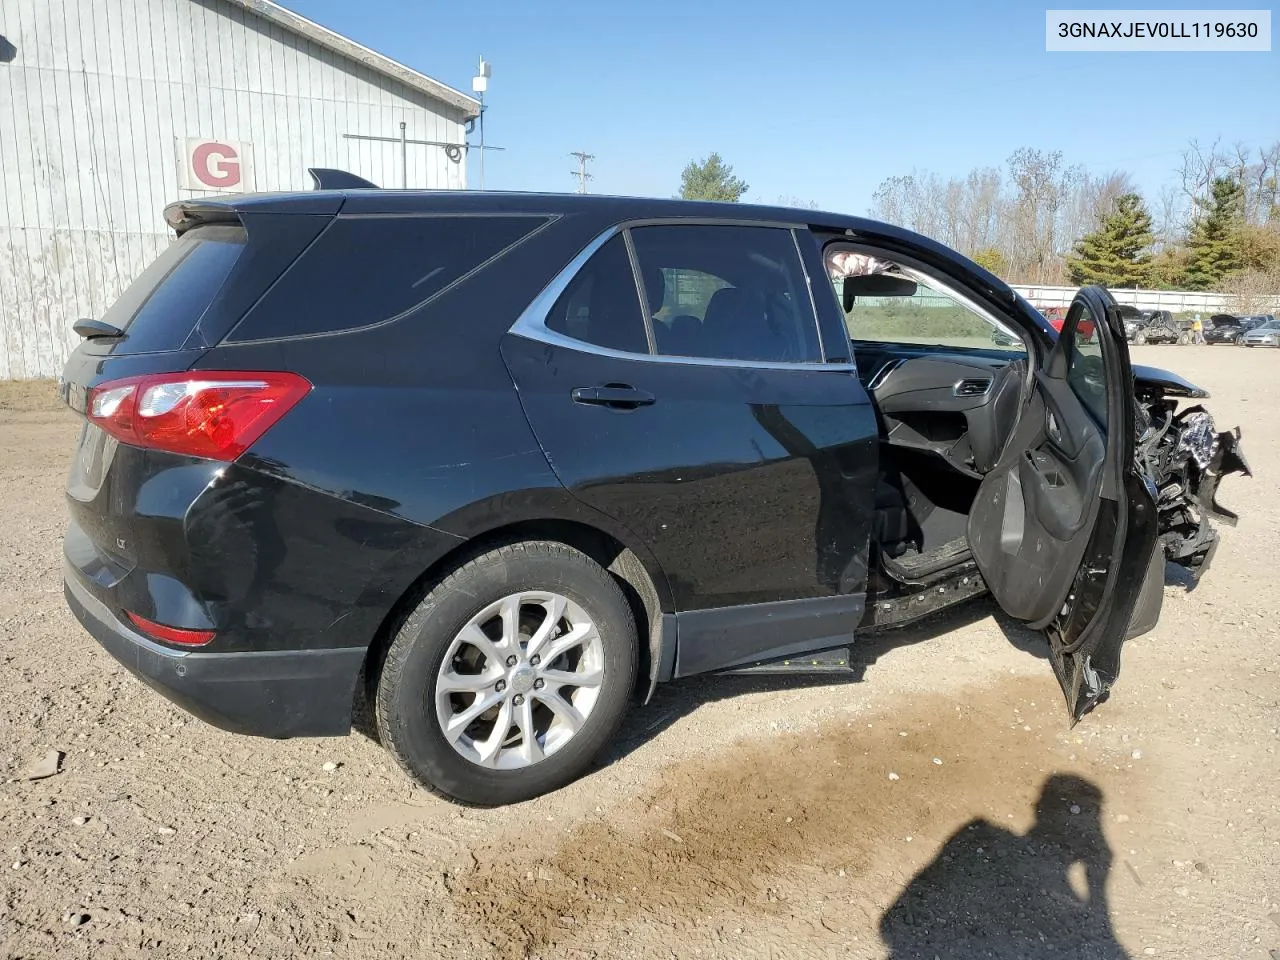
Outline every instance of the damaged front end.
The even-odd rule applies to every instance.
[[[1210,414],[1200,404],[1178,411],[1180,398],[1207,398],[1206,392],[1173,375],[1143,370],[1136,381],[1137,431],[1136,455],[1140,468],[1153,485],[1159,520],[1159,536],[1168,560],[1185,567],[1196,581],[1210,564],[1219,540],[1213,520],[1235,526],[1238,516],[1216,502],[1217,489],[1223,477],[1236,472],[1251,477],[1251,471],[1240,448],[1240,428],[1219,432]]]

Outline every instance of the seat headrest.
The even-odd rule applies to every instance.
[[[641,276],[650,313],[655,314],[662,308],[665,297],[665,279],[662,270],[655,266],[641,267]]]
[[[776,360],[785,358],[785,348],[770,325],[764,295],[751,291],[729,287],[717,291],[708,303],[704,319],[705,348],[709,356],[726,359],[753,360]]]
[[[743,289],[731,287],[725,287],[715,292],[709,301],[704,316],[704,322],[710,327],[718,328],[740,326],[747,324],[755,313],[763,317],[763,305],[758,297]]]

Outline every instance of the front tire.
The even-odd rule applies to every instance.
[[[1147,341],[1147,337],[1143,333],[1139,333],[1134,336],[1133,341],[1134,345],[1144,345]]]
[[[586,555],[561,543],[529,540],[502,547],[471,560],[434,586],[404,622],[388,649],[378,683],[375,715],[381,742],[410,775],[428,789],[469,804],[488,806],[520,802],[559,788],[579,777],[617,730],[634,690],[637,665],[637,634],[630,607],[614,578]]]

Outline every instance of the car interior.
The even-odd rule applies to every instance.
[[[825,257],[829,275],[842,302],[860,376],[877,412],[881,441],[873,551],[883,572],[895,581],[916,586],[947,573],[972,559],[966,528],[982,477],[995,467],[1006,439],[1014,428],[1027,371],[1026,352],[1019,335],[978,311],[934,278],[916,268],[837,243],[826,248]]]

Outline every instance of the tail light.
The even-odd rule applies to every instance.
[[[197,630],[167,626],[150,620],[130,611],[125,611],[128,618],[135,627],[153,638],[174,644],[189,646],[202,646],[207,644],[215,637],[215,630]]]
[[[125,443],[186,455],[225,461],[235,460],[311,390],[311,383],[299,375],[283,372],[233,372],[191,371],[183,373],[152,375],[108,382],[91,389],[85,413],[90,421]]]

